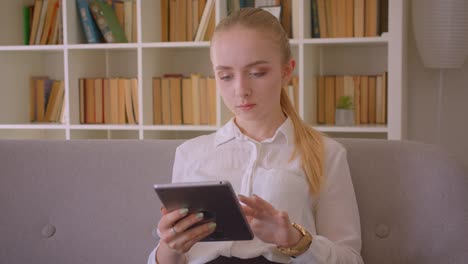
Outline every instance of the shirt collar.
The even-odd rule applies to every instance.
[[[218,146],[228,142],[234,139],[245,140],[253,140],[248,137],[241,132],[239,128],[235,123],[232,117],[228,123],[227,123],[216,132],[215,141],[215,146]],[[272,138],[261,141],[266,143],[273,142],[284,142],[289,145],[290,144],[294,144],[294,130],[293,123],[288,116],[285,121],[278,128]]]

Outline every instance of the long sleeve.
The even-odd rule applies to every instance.
[[[327,159],[326,164],[326,184],[320,195],[315,212],[315,221],[317,234],[313,236],[313,241],[308,251],[296,258],[291,262],[297,264],[301,263],[328,264],[359,264],[364,263],[360,254],[361,248],[361,234],[359,214],[346,156],[346,150],[341,147],[335,153],[331,153]]]

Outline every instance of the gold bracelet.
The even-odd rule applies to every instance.
[[[300,232],[303,236],[297,244],[293,247],[288,248],[284,247],[277,246],[278,251],[285,255],[292,257],[296,257],[307,251],[310,246],[312,242],[312,235],[305,228],[300,225],[296,223],[292,223],[292,226]]]

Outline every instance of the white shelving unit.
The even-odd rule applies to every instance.
[[[1,2],[0,15],[1,34],[0,39],[0,138],[12,139],[21,138],[48,139],[85,139],[89,138],[120,139],[189,138],[214,131],[225,123],[232,115],[217,97],[217,126],[168,126],[152,125],[152,77],[172,72],[187,74],[198,72],[205,76],[213,75],[209,58],[209,42],[160,42],[160,0],[137,0],[137,18],[138,39],[136,43],[114,44],[86,44],[76,9],[75,0],[62,0],[64,45],[22,46],[22,22],[21,9],[24,5],[33,4],[33,0],[6,0]],[[406,85],[405,66],[407,0],[389,0],[389,32],[380,37],[317,39],[310,38],[310,0],[294,0],[300,2],[300,37],[290,41],[297,67],[295,73],[300,77],[299,100],[299,112],[306,122],[323,132],[340,137],[363,137],[397,139],[404,139],[406,128]],[[316,86],[314,78],[321,74],[378,74],[388,70],[388,125],[367,125],[350,127],[316,126]],[[78,79],[84,77],[134,77],[138,78],[140,125],[84,125],[79,123]],[[65,81],[66,119],[65,124],[30,124],[29,119],[29,77],[45,75]],[[216,0],[216,22],[226,15],[226,0]]]

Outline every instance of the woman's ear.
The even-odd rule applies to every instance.
[[[295,65],[295,61],[294,59],[290,59],[283,67],[283,74],[282,78],[283,82],[283,86],[285,86],[288,84],[292,77],[294,71]]]

